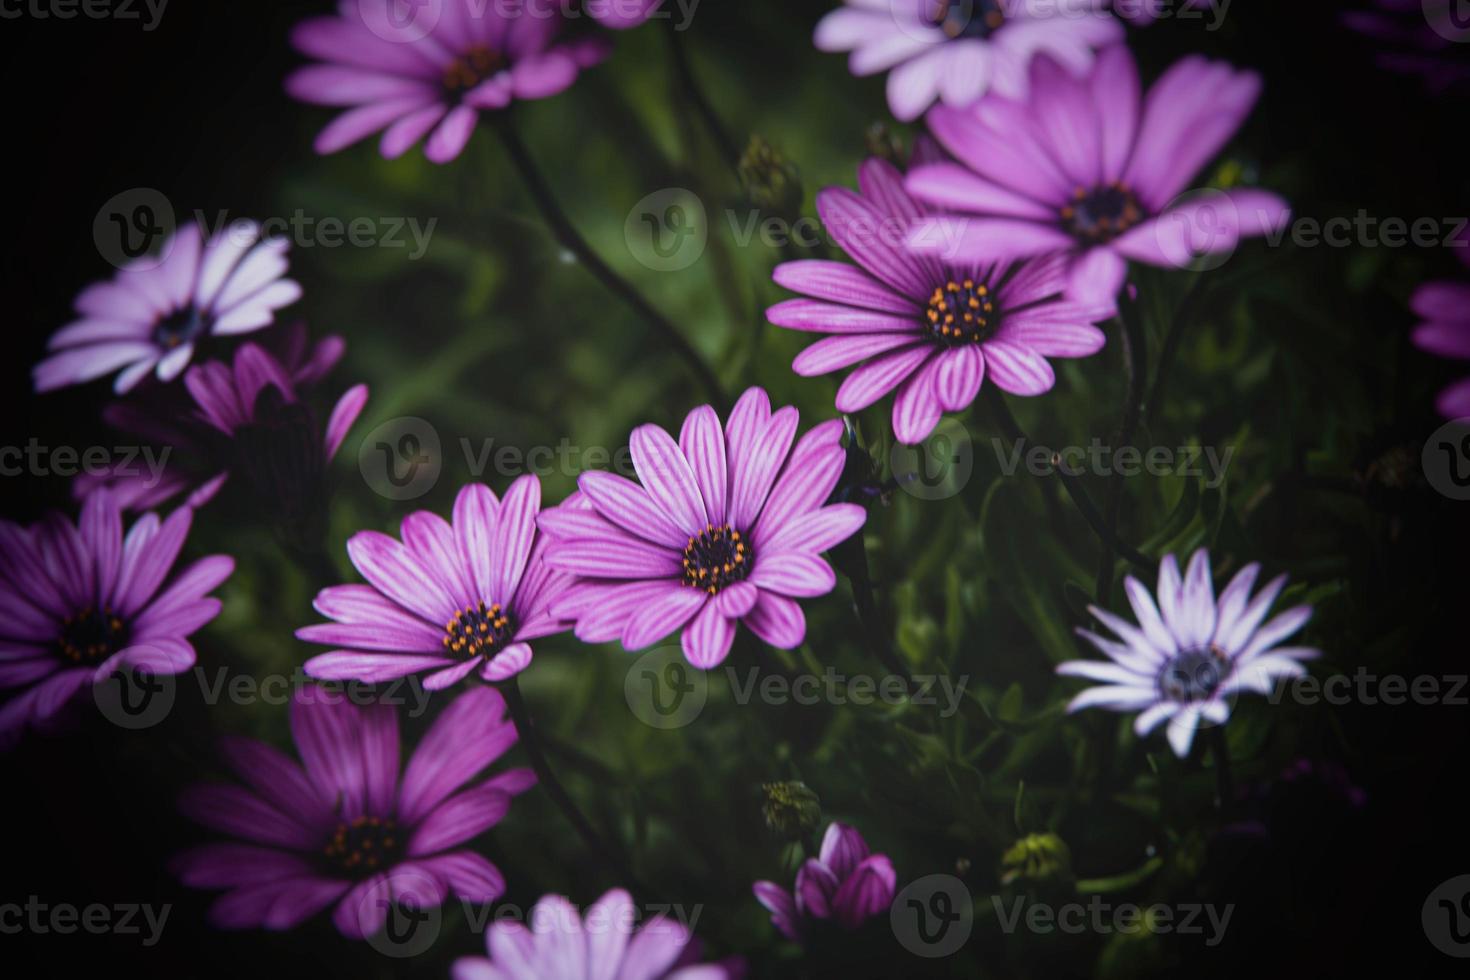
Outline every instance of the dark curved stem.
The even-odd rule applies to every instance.
[[[517,733],[541,787],[569,821],[592,853],[607,864],[627,886],[640,894],[649,894],[638,883],[621,853],[613,850],[585,817],[552,771],[518,685],[518,679],[513,676],[501,685]]]
[[[1115,553],[1141,569],[1150,570],[1156,566],[1154,561],[1118,537],[1115,530],[1109,529],[1081,482],[1080,477],[1057,467],[1055,472],[1081,515],[1103,543]],[[986,397],[1002,431],[1011,442],[1030,443],[1030,438],[1019,426],[1000,393],[992,384],[982,387],[982,394]]]
[[[1119,305],[1119,318],[1123,326],[1122,334],[1127,382],[1124,405],[1113,453],[1132,445],[1142,415],[1147,355],[1145,335],[1138,318],[1138,310],[1125,297]],[[1115,471],[1110,477],[1104,517],[1107,534],[1104,538],[1104,550],[1100,555],[1095,590],[1096,601],[1106,606],[1113,585],[1115,550],[1108,542],[1116,539],[1123,495],[1123,478]]]
[[[864,640],[876,658],[893,674],[910,681],[910,673],[890,643],[890,633],[884,624],[875,598],[865,542],[860,531],[844,543],[849,552],[847,565],[858,621]]]
[[[667,18],[668,38],[672,64],[678,86],[688,98],[731,170],[738,175],[738,165],[741,154],[741,148],[732,137],[699,83],[690,63],[683,39],[672,18]]]
[[[1228,747],[1223,726],[1216,726],[1211,729],[1210,748],[1216,772],[1217,788],[1216,808],[1223,811],[1228,810],[1234,799],[1233,781]]]
[[[721,382],[690,341],[645,299],[636,288],[604,262],[577,230],[563,210],[520,136],[508,111],[497,114],[496,128],[507,151],[527,188],[557,240],[577,258],[607,289],[615,294],[643,318],[683,361],[704,388],[717,410],[723,414],[729,405]]]
[[[1205,294],[1203,287],[1204,275],[1198,274],[1174,313],[1170,326],[1160,350],[1151,387],[1146,402],[1146,418],[1151,423],[1164,399],[1168,374],[1172,367],[1186,327],[1192,322],[1194,310]]]

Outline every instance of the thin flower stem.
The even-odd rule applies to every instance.
[[[885,668],[906,681],[911,680],[909,672],[889,641],[889,631],[883,627],[872,584],[870,568],[865,542],[860,531],[843,544],[850,546],[849,579],[853,592],[856,615],[866,643]]]
[[[496,128],[507,151],[527,188],[557,240],[567,249],[610,291],[618,296],[647,322],[684,362],[705,389],[715,408],[723,414],[729,405],[720,380],[687,338],[640,294],[635,287],[606,264],[577,230],[560,206],[507,111],[497,115]]]
[[[622,855],[610,848],[579,809],[550,767],[537,732],[532,722],[528,708],[519,689],[517,677],[513,676],[501,685],[520,743],[524,748],[540,785],[572,825],[592,853],[607,864],[626,886],[641,894],[648,894],[646,889],[640,887]]]
[[[1114,453],[1132,445],[1142,415],[1147,369],[1146,337],[1137,316],[1137,309],[1125,298],[1119,305],[1118,317],[1123,326],[1122,334],[1127,382],[1124,404],[1114,448]],[[1104,518],[1107,533],[1104,539],[1104,549],[1099,559],[1095,592],[1096,602],[1106,605],[1113,586],[1115,550],[1108,542],[1116,540],[1123,494],[1122,476],[1115,472],[1110,477]]]
[[[1146,419],[1151,424],[1164,399],[1168,374],[1173,364],[1186,327],[1192,322],[1196,305],[1203,299],[1206,292],[1203,287],[1205,276],[1199,273],[1176,309],[1158,356],[1153,382],[1146,401]]]
[[[1146,570],[1154,568],[1156,563],[1138,550],[1120,539],[1114,531],[1109,529],[1082,484],[1080,477],[1057,467],[1055,472],[1081,515],[1106,546],[1114,552],[1141,569]],[[992,385],[985,385],[982,390],[1006,438],[1013,442],[1030,443],[1030,437],[1021,429],[999,391]]]
[[[1211,729],[1210,748],[1216,772],[1217,788],[1216,808],[1224,812],[1234,800],[1234,791],[1228,745],[1224,732],[1223,726],[1217,726]]]
[[[699,83],[690,63],[681,32],[670,17],[667,21],[669,28],[667,34],[672,63],[677,84],[690,101],[731,170],[738,175],[738,166],[741,154],[741,148],[732,137]]]

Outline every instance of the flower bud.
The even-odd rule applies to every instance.
[[[762,137],[753,135],[738,164],[738,172],[748,199],[753,206],[763,211],[794,220],[801,215],[804,191],[798,169]]]
[[[799,840],[815,832],[821,823],[822,815],[820,801],[817,795],[803,783],[798,781],[784,781],[763,784],[762,788],[765,798],[762,811],[767,827],[787,840]]]
[[[1011,846],[1002,857],[1001,883],[1009,884],[1019,880],[1036,883],[1071,878],[1070,850],[1064,841],[1056,834],[1030,834]]]
[[[869,156],[882,159],[901,169],[906,169],[907,154],[901,138],[886,123],[879,121],[870,125],[865,134],[867,152]]]

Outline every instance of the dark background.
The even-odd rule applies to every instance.
[[[312,171],[327,187],[369,148],[319,163],[309,145],[328,113],[288,101],[280,82],[299,60],[285,42],[289,26],[328,3],[243,4],[174,0],[152,34],[137,22],[0,20],[9,214],[2,264],[10,356],[0,359],[0,385],[14,397],[0,420],[0,444],[112,442],[95,420],[105,384],[32,397],[28,375],[80,288],[111,273],[92,243],[92,221],[103,201],[128,187],[157,187],[185,208],[278,215],[296,173]],[[1417,445],[1435,426],[1431,396],[1455,371],[1409,349],[1407,297],[1419,280],[1455,274],[1449,255],[1325,250],[1273,259],[1296,288],[1286,309],[1269,314],[1295,366],[1274,392],[1255,391],[1237,407],[1288,457],[1304,458],[1330,430],[1334,447],[1326,470],[1344,486],[1328,504],[1306,493],[1275,502],[1253,531],[1299,569],[1326,552],[1339,557],[1350,584],[1331,612],[1344,666],[1371,648],[1400,674],[1469,672],[1462,635],[1466,507],[1424,490],[1363,492],[1357,478],[1366,462],[1394,445]],[[1389,968],[1412,975],[1459,975],[1456,963],[1430,950],[1418,921],[1421,902],[1441,880],[1470,871],[1462,797],[1470,707],[1335,708],[1313,755],[1344,762],[1370,802],[1352,813],[1318,790],[1272,789],[1273,843],[1240,851],[1218,838],[1200,872],[1212,894],[1273,911],[1240,920],[1224,946],[1137,967],[1150,975],[1323,976]],[[207,709],[181,707],[165,728],[137,736],[88,719],[70,736],[32,736],[0,761],[4,793],[0,901],[173,903],[163,941],[147,950],[132,936],[0,935],[0,969],[12,976],[66,976],[97,968],[159,976],[443,975],[452,956],[480,952],[479,940],[458,933],[410,965],[391,963],[337,937],[325,917],[288,935],[216,933],[204,924],[205,896],[185,892],[165,872],[166,859],[197,832],[173,812],[173,795],[209,767]],[[1336,24],[1337,4],[1241,4],[1218,35],[1169,21],[1129,35],[1149,78],[1187,51],[1201,50],[1262,71],[1267,91],[1241,140],[1249,161],[1273,175],[1300,215],[1452,216],[1467,211],[1463,137],[1466,103],[1452,94],[1429,98],[1415,80],[1376,69],[1369,44]],[[812,50],[809,31],[829,4],[817,0],[705,1],[689,41],[732,130],[801,130],[801,112],[829,106],[823,131],[847,134],[821,160],[800,160],[811,186],[849,180],[863,147],[863,122],[887,118],[880,79],[850,80],[840,58]],[[363,342],[367,354],[339,375],[381,383],[369,366],[376,350],[413,353],[453,326],[372,335],[354,314],[379,305],[386,321],[403,308],[402,292],[369,276],[358,281],[360,307],[344,314],[312,280],[336,255],[293,258],[293,274],[308,290],[297,311]],[[619,131],[592,133],[604,94],[581,85],[556,101],[529,107],[532,130],[584,152],[594,168],[619,151]],[[956,974],[1063,976],[1093,973],[1086,943],[1024,955],[989,939],[947,965]],[[5,478],[4,515],[25,521],[68,498],[58,479]],[[561,837],[549,807],[501,865],[521,902],[550,887],[517,893],[515,871],[539,883],[540,840]],[[479,382],[495,385],[547,350],[518,345],[483,367]],[[536,425],[523,421],[562,396],[527,395],[506,414],[511,434],[535,442]],[[542,279],[541,252],[507,249],[501,282]],[[677,419],[693,395],[678,377],[664,385],[667,416]],[[566,191],[576,215],[599,207],[596,181]],[[737,870],[748,836],[707,841]],[[758,909],[741,908],[741,928],[772,949]],[[503,165],[489,192],[513,200],[517,189]],[[442,203],[448,224],[466,198],[458,185]],[[602,874],[563,863],[563,882]],[[1198,428],[1232,431],[1233,423],[1204,416]],[[610,72],[642,42],[627,36]],[[755,812],[743,786],[728,805]],[[756,977],[772,966],[770,952],[754,954]],[[627,209],[621,192],[607,210],[618,223]],[[596,380],[569,382],[591,402]],[[749,883],[725,882],[732,904]],[[917,969],[912,959],[869,975]],[[1229,379],[1210,390],[1228,401]],[[584,902],[602,890],[581,884]]]

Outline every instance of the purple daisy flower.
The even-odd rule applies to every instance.
[[[893,902],[896,890],[896,875],[889,858],[882,854],[872,854],[862,835],[852,827],[834,821],[827,828],[817,857],[807,859],[798,872],[792,893],[771,881],[758,881],[752,886],[756,899],[771,912],[773,925],[789,939],[800,942],[820,922],[834,923],[845,931],[855,931],[872,918],[886,914]]]
[[[814,42],[819,50],[830,52],[850,51],[849,68],[855,76],[867,76],[891,69],[887,84],[888,105],[899,120],[913,121],[938,99],[953,107],[967,107],[989,92],[1024,98],[1028,85],[1027,66],[1034,55],[1047,53],[1080,72],[1090,66],[1095,49],[1122,39],[1123,29],[1107,12],[1108,0],[846,0],[846,5],[826,15],[815,29]]]
[[[1412,336],[1413,343],[1422,350],[1447,358],[1470,360],[1470,281],[1445,280],[1427,283],[1417,289],[1411,300],[1412,310],[1424,320],[1416,328]],[[1448,419],[1470,417],[1470,376],[1451,385],[1440,393],[1436,402],[1437,410]],[[1463,232],[1456,242],[1458,258],[1470,268],[1470,240]]]
[[[352,562],[370,584],[333,586],[318,593],[314,608],[335,622],[308,626],[297,631],[298,639],[347,648],[315,656],[305,664],[306,672],[317,679],[384,682],[429,669],[423,685],[431,691],[448,687],[476,670],[483,681],[502,681],[522,671],[533,659],[529,641],[563,631],[570,625],[549,608],[571,585],[572,576],[543,561],[549,541],[536,530],[542,488],[536,475],[518,477],[500,501],[484,484],[467,484],[457,496],[451,524],[430,511],[416,511],[402,521],[401,540],[375,531],[361,531],[349,540],[347,549]]]
[[[1375,55],[1376,64],[1384,70],[1400,74],[1419,76],[1430,93],[1439,94],[1470,83],[1470,59],[1466,58],[1464,43],[1470,40],[1470,24],[1456,6],[1460,0],[1372,0],[1371,9],[1344,12],[1339,16],[1350,29],[1380,42],[1384,48]]]
[[[101,473],[82,473],[73,482],[73,495],[79,500],[102,488],[112,493],[125,510],[146,510],[187,491],[187,505],[197,509],[213,499],[241,459],[234,436],[240,425],[222,425],[247,418],[240,395],[260,375],[268,380],[252,400],[250,415],[260,427],[270,420],[308,422],[316,433],[314,418],[298,406],[301,396],[324,379],[346,351],[342,337],[328,336],[311,342],[304,324],[297,322],[270,333],[256,351],[242,358],[238,350],[233,369],[214,362],[186,373],[184,390],[176,386],[153,386],[105,406],[102,418],[115,429],[153,444],[163,465],[159,473],[133,463]],[[355,386],[340,399],[329,418],[325,435],[308,438],[284,423],[273,428],[277,434],[294,434],[290,444],[313,455],[316,443],[323,443],[322,467],[331,460],[366,399],[366,386]],[[268,362],[263,372],[249,365]],[[200,401],[191,392],[202,386]],[[189,375],[201,372],[191,386]],[[277,394],[267,394],[266,387],[274,388]]]
[[[0,745],[10,745],[27,725],[47,721],[89,684],[107,679],[118,669],[132,668],[158,675],[182,673],[196,663],[196,653],[187,636],[216,617],[222,604],[207,594],[232,574],[234,561],[224,554],[203,558],[169,578],[192,523],[192,509],[181,508],[162,521],[154,512],[141,516],[124,535],[120,507],[112,496],[102,491],[85,500],[77,525],[58,513],[29,529],[0,519],[0,689],[22,690],[0,706]]]
[[[1100,53],[1089,75],[1080,78],[1044,54],[1031,61],[1032,92],[1027,102],[993,97],[966,111],[939,106],[926,117],[931,131],[960,163],[917,167],[907,177],[907,188],[916,198],[957,215],[928,218],[914,226],[909,246],[966,262],[994,262],[1062,252],[1069,257],[1069,295],[1082,302],[1114,298],[1123,283],[1129,260],[1162,267],[1186,268],[1202,255],[1228,253],[1242,237],[1264,234],[1287,220],[1287,206],[1278,196],[1259,190],[1210,191],[1175,201],[1246,119],[1260,92],[1258,75],[1193,56],[1176,63],[1141,100],[1137,66],[1127,49],[1117,45]]]
[[[74,303],[79,319],[53,334],[47,347],[52,353],[32,370],[38,393],[85,382],[121,369],[113,386],[118,395],[128,392],[152,372],[163,382],[173,381],[189,363],[198,344],[212,336],[238,335],[270,326],[277,310],[300,299],[301,286],[286,278],[288,242],[280,238],[262,240],[254,222],[237,222],[204,240],[200,226],[192,223],[178,229],[166,242],[159,255],[140,258],[123,267],[111,281],[94,284],[81,293]]]
[[[474,130],[480,111],[503,109],[515,101],[551,97],[571,86],[580,71],[601,61],[608,54],[606,42],[594,36],[558,42],[562,19],[475,0],[449,0],[416,7],[408,22],[390,7],[399,0],[344,0],[337,15],[311,19],[295,27],[290,40],[299,51],[322,62],[296,70],[286,81],[288,94],[307,103],[348,108],[319,134],[314,145],[319,154],[333,153],[381,131],[380,152],[386,158],[397,158],[427,136],[424,155],[435,164],[457,159]]]
[[[839,388],[835,407],[842,412],[858,412],[898,388],[892,411],[893,430],[900,443],[920,443],[933,431],[944,411],[959,411],[974,402],[985,376],[1006,392],[1035,396],[1052,388],[1056,379],[1047,357],[1087,357],[1102,348],[1106,337],[1094,324],[1115,315],[1112,299],[1085,305],[1065,299],[1065,261],[1057,256],[1028,262],[948,263],[929,253],[906,254],[900,243],[908,227],[929,212],[905,192],[902,175],[888,162],[870,158],[859,170],[860,195],[845,188],[828,188],[817,195],[817,209],[833,238],[861,267],[823,260],[798,260],[778,266],[772,276],[778,284],[812,298],[786,301],[767,310],[768,320],[782,327],[831,335],[810,346],[793,361],[792,369],[802,376],[821,375],[860,363]]]
[[[620,640],[629,651],[644,649],[681,628],[684,655],[697,667],[709,669],[726,659],[739,621],[770,645],[788,650],[802,643],[806,621],[796,598],[824,595],[835,587],[835,572],[818,554],[853,535],[863,525],[867,513],[858,504],[826,504],[845,465],[841,420],[825,421],[794,443],[799,413],[789,405],[773,413],[765,390],[753,386],[741,396],[724,427],[711,406],[701,406],[688,414],[677,442],[663,428],[649,423],[634,430],[630,440],[633,462],[642,485],[604,471],[583,473],[577,493],[561,506],[541,514],[540,527],[551,539],[546,563],[578,576],[578,581],[551,605],[554,615],[575,621],[575,636],[587,643]]]
[[[1304,626],[1313,612],[1309,605],[1296,606],[1263,623],[1264,618],[1286,582],[1285,574],[1270,581],[1257,595],[1250,595],[1261,566],[1253,562],[1239,571],[1216,600],[1208,552],[1202,548],[1194,553],[1183,580],[1173,554],[1161,562],[1156,603],[1142,583],[1130,575],[1124,583],[1138,626],[1095,606],[1088,611],[1119,638],[1111,641],[1081,628],[1077,632],[1111,661],[1071,661],[1058,666],[1057,673],[1100,681],[1104,686],[1089,688],[1070,701],[1068,712],[1096,706],[1119,712],[1140,711],[1133,728],[1142,737],[1168,721],[1168,740],[1179,758],[1187,755],[1201,720],[1220,726],[1228,720],[1234,696],[1243,690],[1267,694],[1278,679],[1305,676],[1301,662],[1320,656],[1314,648],[1277,646]]]
[[[529,924],[499,918],[491,924],[485,940],[490,957],[462,957],[453,964],[452,980],[717,980],[738,980],[745,975],[743,961],[736,957],[716,963],[701,963],[702,945],[687,927],[661,914],[635,927],[638,911],[627,891],[613,888],[587,909],[585,919],[575,905],[562,896],[545,895],[532,910]]]
[[[470,787],[462,787],[517,742],[500,693],[487,687],[466,692],[449,705],[427,732],[400,775],[400,741],[396,711],[388,704],[355,705],[341,694],[310,687],[294,697],[289,718],[301,765],[270,745],[237,736],[222,740],[223,758],[245,786],[218,783],[194,785],[180,799],[180,810],[193,821],[238,840],[204,844],[176,856],[172,868],[187,887],[227,890],[210,908],[210,919],[217,928],[289,930],[335,902],[334,924],[347,938],[369,938],[383,929],[389,905],[402,900],[423,909],[439,906],[450,891],[466,902],[490,903],[505,892],[504,878],[495,866],[475,851],[456,848],[502,821],[513,798],[536,783],[529,768],[509,769]]]

